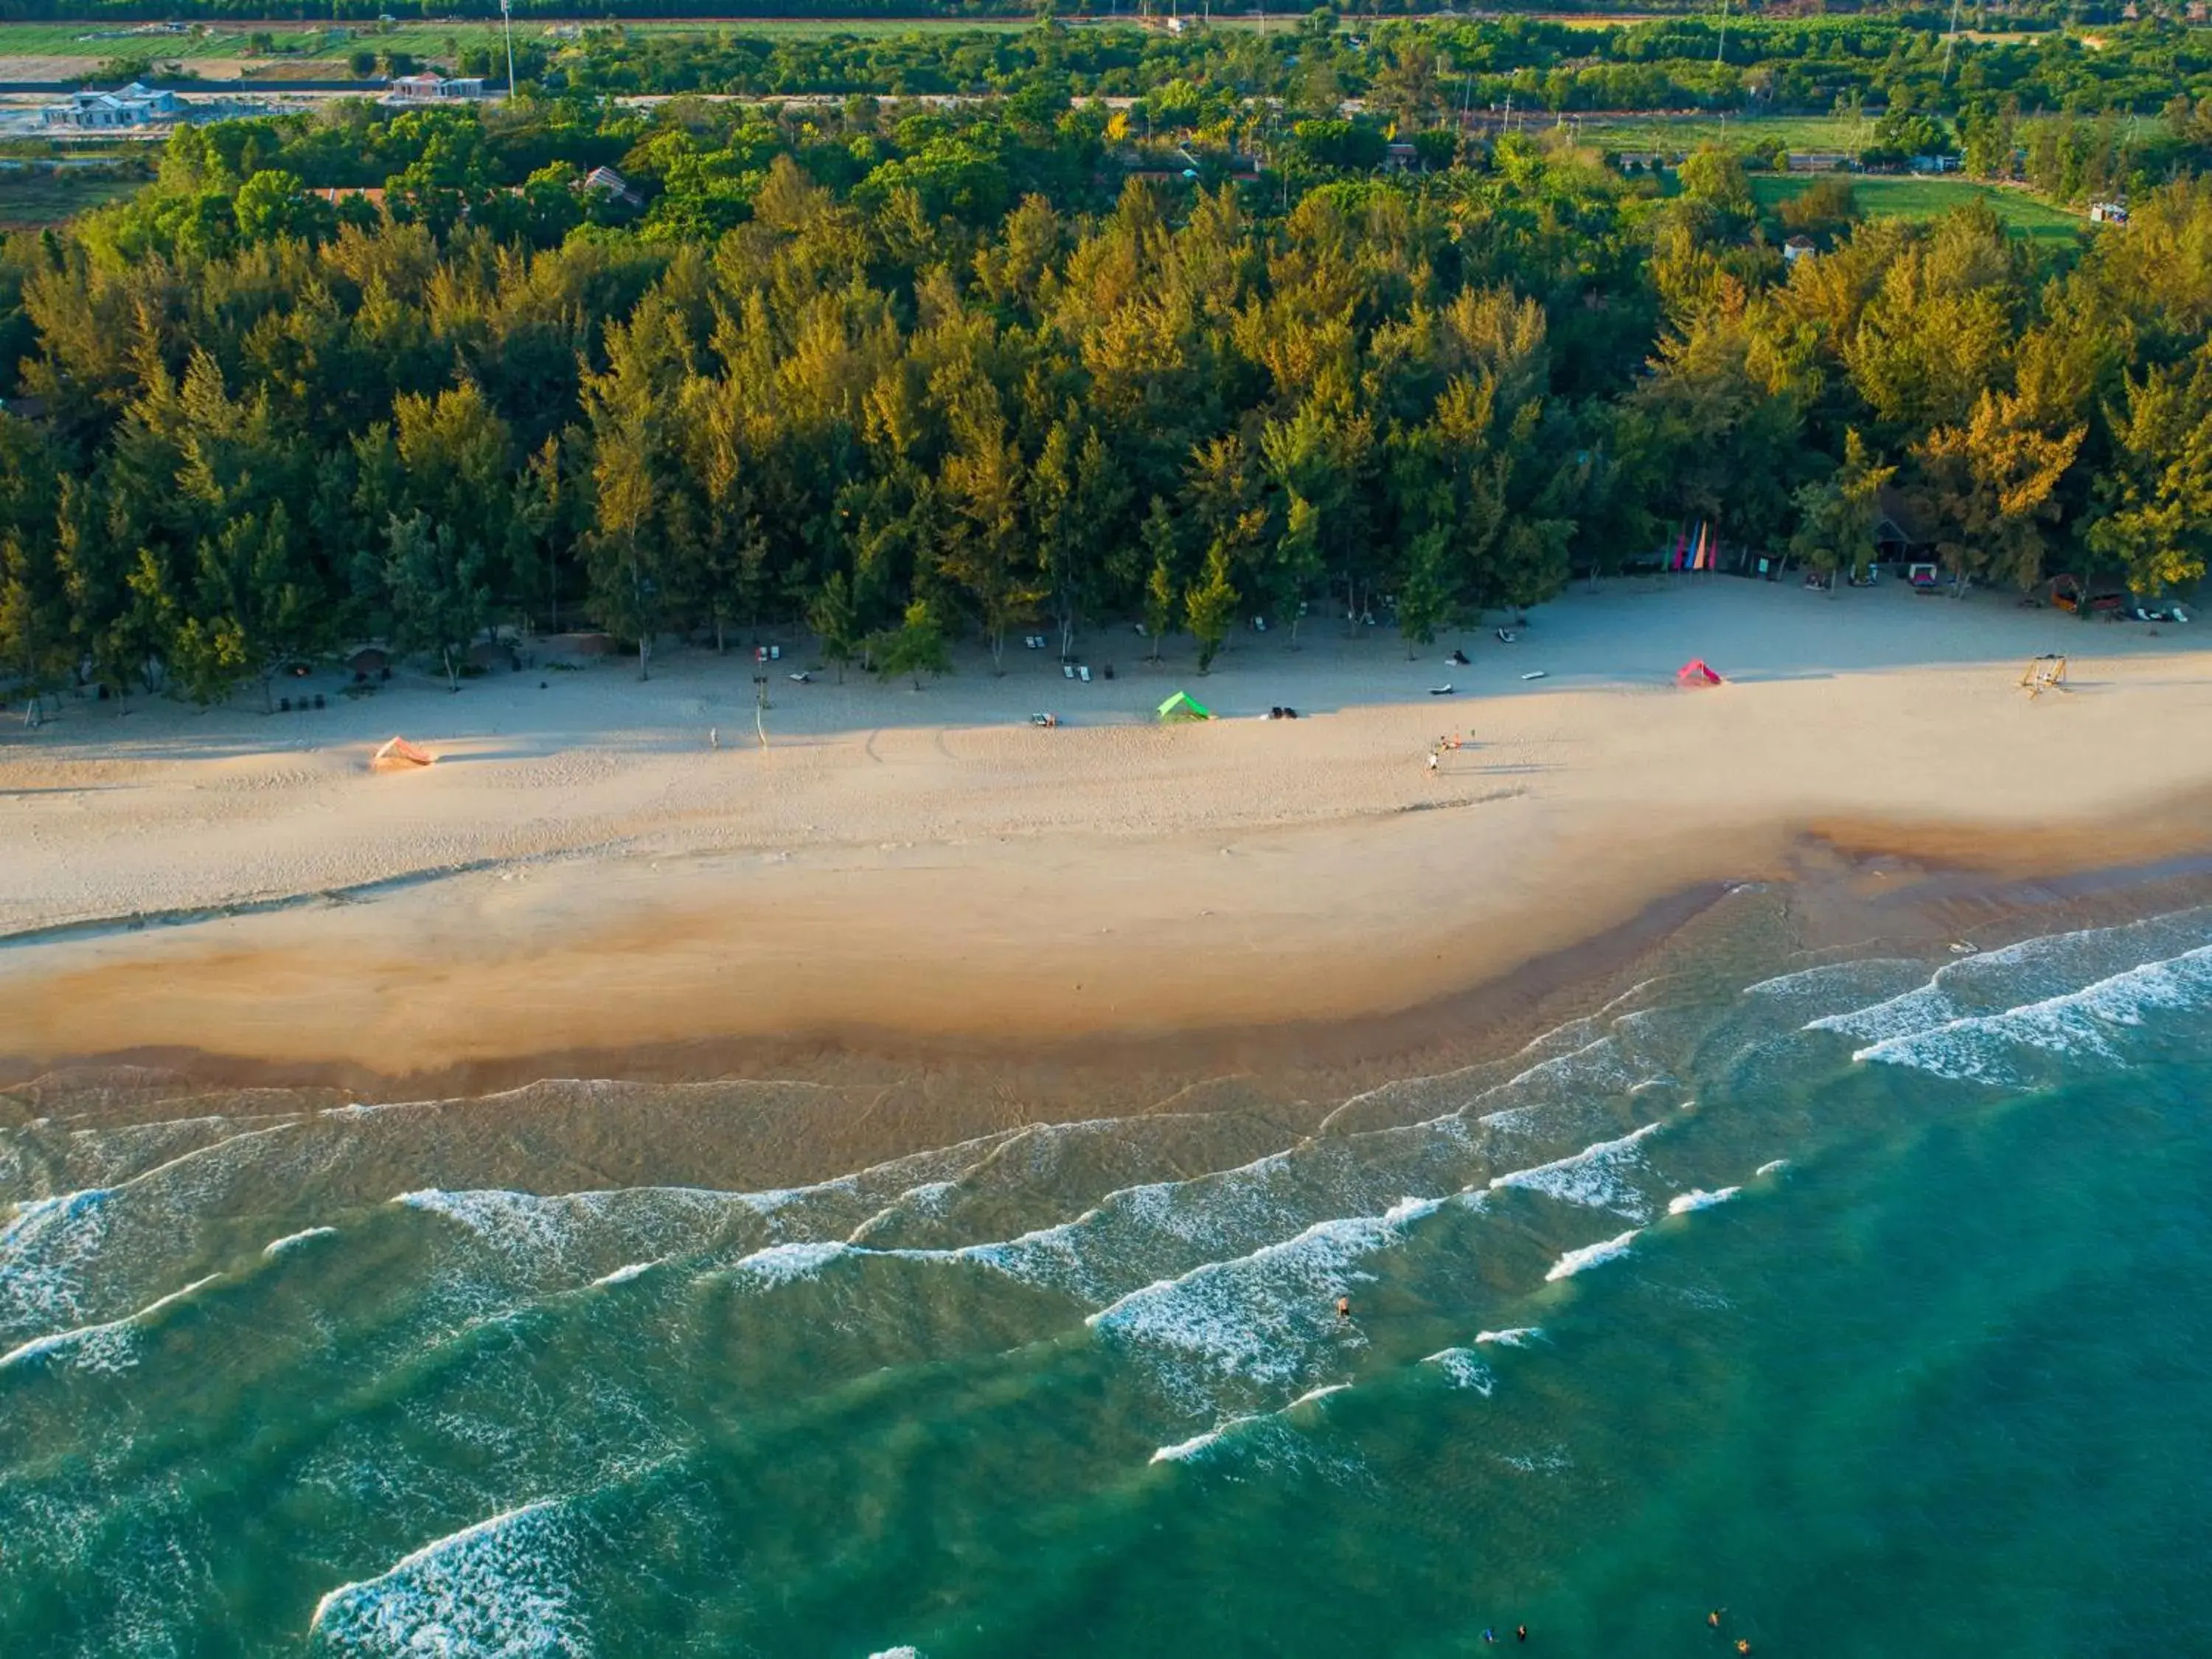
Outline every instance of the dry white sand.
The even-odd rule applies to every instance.
[[[40,732],[0,734],[0,933],[87,926],[0,951],[0,1052],[40,1058],[173,1043],[276,1059],[342,1058],[382,1068],[698,1037],[884,1029],[949,1036],[1199,1027],[1400,1008],[1589,936],[1690,884],[1782,874],[1803,836],[2028,867],[2139,859],[2197,843],[2212,784],[2212,659],[2187,628],[2084,623],[1992,595],[1955,604],[1890,588],[1826,598],[1778,585],[1682,580],[1613,583],[1544,608],[1516,644],[1445,639],[1410,663],[1393,637],[1244,634],[1204,681],[1180,641],[1157,668],[1127,630],[1091,637],[1086,660],[1118,678],[1069,683],[1049,655],[1011,650],[1003,679],[979,656],[929,687],[790,683],[805,647],[784,635],[764,752],[754,744],[750,659],[670,652],[642,685],[627,662],[443,685],[410,678],[352,703],[325,678],[326,711],[290,714],[78,703]],[[2052,648],[2073,653],[2072,692],[2031,700],[2017,685],[2025,659]],[[373,776],[368,755],[396,732],[440,753],[428,771]],[[1163,729],[1149,711],[1181,684],[1224,718]],[[1674,689],[1672,670],[1695,654],[1731,681],[1702,694]],[[130,929],[95,924],[249,904],[266,911]],[[1430,775],[1426,747],[1444,732],[1470,739]]]

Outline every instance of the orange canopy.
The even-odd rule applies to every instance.
[[[395,735],[378,749],[372,758],[372,769],[381,770],[429,766],[434,763],[436,756]]]

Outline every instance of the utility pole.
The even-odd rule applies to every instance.
[[[500,0],[500,8],[503,21],[507,68],[507,88],[508,100],[513,101],[515,88],[514,66],[512,43],[511,0]]]
[[[1949,30],[1947,39],[1944,61],[1939,86],[1948,84],[1958,31],[1960,10],[1960,0],[1954,0]]]
[[[1727,17],[1727,0],[1722,0],[1719,28],[1719,40],[1715,60],[1717,66],[1724,64]]]

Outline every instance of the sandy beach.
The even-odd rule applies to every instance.
[[[459,695],[410,676],[352,702],[333,675],[281,688],[326,694],[319,713],[76,702],[40,731],[0,727],[0,1050],[15,1071],[121,1051],[185,1050],[280,1066],[337,1061],[380,1078],[688,1042],[1052,1044],[1380,1018],[1500,976],[1650,915],[1659,902],[1819,871],[1866,891],[1933,866],[2014,878],[2177,858],[2212,842],[2212,663],[2199,628],[2088,623],[1989,594],[1956,604],[1888,588],[1826,598],[1778,585],[1620,580],[1543,608],[1516,643],[1446,638],[1411,662],[1395,636],[1312,625],[1303,644],[1246,632],[1203,681],[1178,641],[1157,666],[1126,628],[1086,640],[1091,684],[1064,679],[1053,653],[1010,650],[1003,678],[978,654],[923,691],[804,670],[807,643],[781,634],[763,750],[754,737],[750,653],[669,651],[644,684],[623,660],[471,681]],[[374,775],[368,755],[398,732],[438,753],[427,771]],[[2018,684],[2027,658],[2069,652],[2070,690],[2031,699]],[[1216,709],[1214,722],[1162,728],[1149,711],[1180,685]],[[1707,692],[1676,690],[1672,671],[1698,655],[1729,678]],[[1430,773],[1427,748],[1445,733],[1465,741]]]

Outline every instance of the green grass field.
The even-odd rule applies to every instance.
[[[1860,210],[1870,218],[1933,219],[1971,200],[1985,201],[2014,234],[2040,242],[2069,242],[2081,235],[2086,222],[2024,191],[1953,178],[1858,175],[1850,179]],[[1751,181],[1754,198],[1764,207],[1775,207],[1811,185],[1813,176],[1755,175]]]
[[[146,186],[147,179],[68,170],[56,172],[0,169],[0,229],[36,228],[59,224],[83,212],[136,194]]]
[[[1568,116],[1583,142],[1615,150],[1687,150],[1709,143],[1744,149],[1778,141],[1793,151],[1854,152],[1871,141],[1871,124],[1832,115],[1746,117],[1742,118],[1639,116],[1577,118]],[[1530,130],[1550,125],[1555,117],[1531,117]]]

